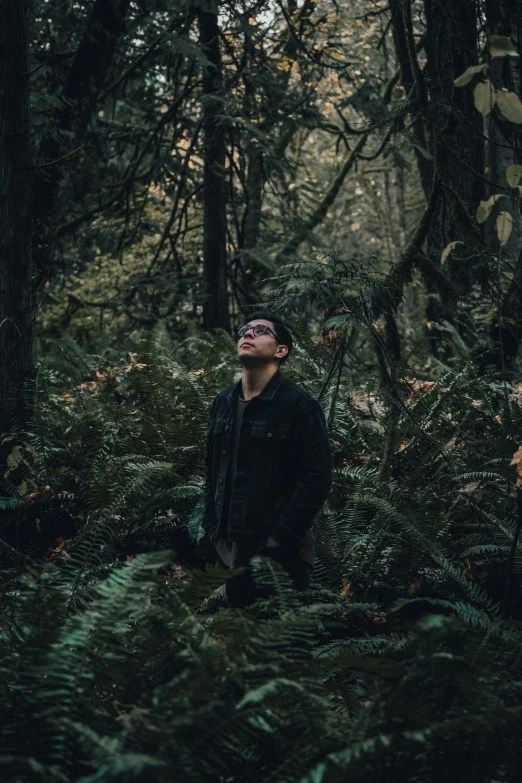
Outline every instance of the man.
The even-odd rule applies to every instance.
[[[322,409],[313,396],[281,375],[279,370],[292,349],[292,337],[284,319],[269,311],[257,311],[238,331],[238,357],[243,369],[239,382],[223,390],[212,403],[207,436],[204,529],[223,563],[232,568],[247,566],[246,571],[226,581],[227,598],[231,606],[244,606],[251,603],[261,594],[252,577],[248,561],[256,553],[276,560],[290,575],[297,590],[308,590],[314,562],[314,538],[311,528],[314,517],[323,505],[331,486],[331,461],[329,441]]]

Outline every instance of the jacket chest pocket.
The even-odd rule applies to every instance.
[[[220,419],[215,422],[212,432],[215,437],[224,437],[227,433],[231,431],[232,427],[232,423],[225,419]]]
[[[282,443],[287,441],[289,429],[289,424],[271,424],[268,422],[254,422],[252,429],[252,437],[256,439],[259,443],[263,443],[272,446],[276,449],[282,445]]]
[[[254,422],[250,439],[253,463],[253,475],[258,486],[268,485],[275,479],[281,477],[288,448],[289,425],[285,424],[271,424],[267,422]]]
[[[232,422],[228,421],[225,419],[219,419],[214,423],[212,430],[212,435],[214,447],[214,451],[216,458],[220,459],[223,455],[228,445],[232,428]]]
[[[270,480],[278,473],[288,446],[288,424],[271,424],[267,422],[254,422],[252,429],[252,436],[250,440],[253,458],[256,463],[255,470],[258,479]]]

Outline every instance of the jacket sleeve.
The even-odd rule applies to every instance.
[[[210,411],[206,437],[205,454],[205,469],[204,492],[204,506],[202,522],[202,528],[206,531],[219,524],[216,516],[213,479],[212,473],[213,453],[212,423],[213,415],[216,405],[216,400],[213,401]]]
[[[311,527],[314,518],[323,505],[329,493],[332,479],[332,469],[330,445],[324,415],[320,404],[315,400],[311,400],[296,429],[296,453],[302,455],[297,472],[297,481],[293,492],[282,511],[271,533],[280,544],[297,546],[302,543],[307,532]]]

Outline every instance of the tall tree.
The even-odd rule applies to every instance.
[[[440,197],[430,225],[427,244],[427,254],[432,268],[440,273],[442,252],[449,243],[459,241],[453,251],[454,262],[449,258],[447,269],[456,287],[461,293],[468,292],[473,278],[470,273],[484,249],[471,218],[479,202],[482,191],[483,149],[482,119],[474,107],[472,93],[455,87],[453,81],[469,67],[477,64],[477,5],[467,0],[426,0],[424,4],[427,24],[426,49],[426,90],[421,86],[420,100],[425,100],[424,111],[430,134],[435,177],[440,184]],[[453,301],[442,295],[437,281],[433,277],[427,280],[429,295],[427,321],[436,323],[429,333],[435,351],[444,350],[443,341],[436,325],[444,321],[454,324],[464,337],[470,337],[461,313],[456,315]]]
[[[32,332],[35,304],[35,275],[31,259],[33,225],[32,214],[32,168],[30,134],[28,45],[28,0],[4,0],[0,8],[0,152],[0,430],[4,432],[12,427],[23,429],[30,413],[30,397],[27,386],[33,374],[33,355]]]
[[[508,197],[501,199],[494,205],[491,216],[487,222],[486,237],[495,255],[504,256],[502,263],[498,266],[499,272],[509,267],[507,257],[513,259],[513,268],[506,284],[504,273],[498,281],[497,290],[500,295],[497,301],[497,313],[492,322],[491,334],[493,351],[490,356],[493,364],[508,379],[512,378],[515,362],[522,336],[522,220],[518,190],[509,188],[505,173],[510,165],[522,163],[522,133],[519,123],[513,123],[496,104],[486,118],[487,135],[486,154],[486,172],[490,185],[487,196],[502,193]],[[487,0],[486,5],[487,31],[490,36],[503,36],[505,41],[511,39],[519,51],[522,38],[522,0]],[[507,90],[516,95],[520,95],[521,75],[520,57],[504,56],[489,56],[489,78],[495,90]],[[502,211],[511,214],[513,228],[502,252],[495,229],[495,220]]]
[[[229,329],[227,277],[227,251],[226,247],[227,231],[227,191],[225,171],[226,149],[226,134],[224,118],[224,107],[225,89],[223,77],[217,0],[200,0],[197,10],[202,51],[208,60],[203,72],[203,102],[204,168],[203,180],[204,194],[203,264],[206,293],[203,309],[203,325],[206,330],[218,328]]]
[[[63,211],[66,193],[70,196],[71,172],[69,156],[79,151],[95,108],[98,95],[106,81],[119,39],[125,31],[125,19],[131,0],[94,0],[87,17],[85,29],[77,47],[58,102],[59,109],[55,118],[56,126],[53,133],[48,135],[40,152],[46,159],[38,170],[35,180],[35,262],[40,280],[48,279],[50,272],[51,247],[57,221]]]

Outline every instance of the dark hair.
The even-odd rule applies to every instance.
[[[285,357],[279,360],[280,364],[283,364],[288,358],[293,346],[293,339],[288,325],[284,318],[273,311],[260,309],[249,314],[247,323],[259,319],[271,321],[279,343],[286,345],[288,348],[288,352]]]

